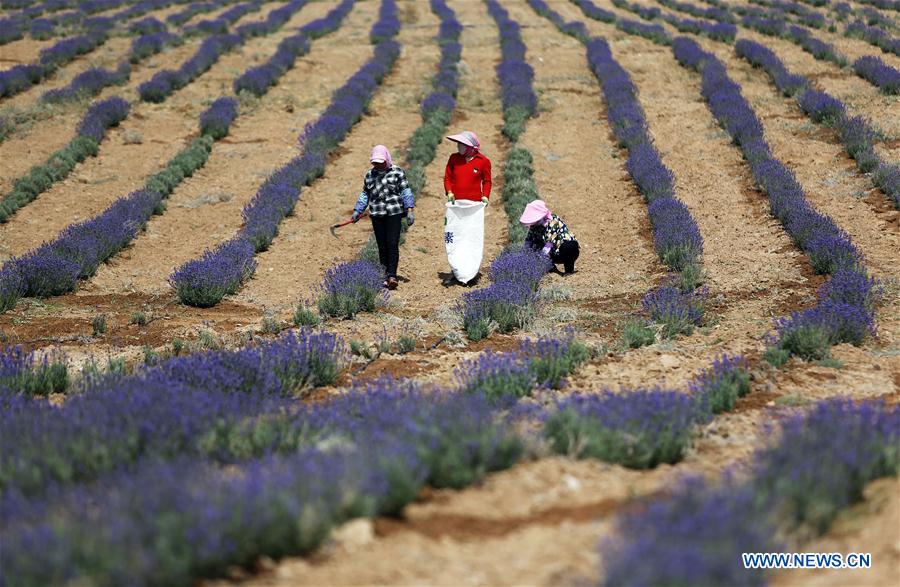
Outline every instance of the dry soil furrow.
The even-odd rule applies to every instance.
[[[447,134],[470,130],[478,135],[484,153],[492,162],[492,182],[491,203],[485,210],[484,254],[481,268],[483,275],[493,259],[507,243],[507,220],[502,203],[503,167],[509,142],[500,134],[502,119],[495,68],[500,58],[498,30],[481,1],[448,2],[464,27],[460,41],[463,47],[459,68],[461,75],[456,110]],[[468,288],[455,284],[446,258],[443,229],[445,210],[443,179],[446,163],[456,146],[448,141],[442,141],[433,162],[427,169],[428,183],[418,202],[419,217],[426,220],[410,231],[401,254],[401,274],[410,281],[401,284],[394,297],[409,316],[424,316],[444,305],[455,303]],[[484,275],[469,285],[479,287],[488,284]]]
[[[253,196],[268,174],[299,154],[297,140],[305,124],[312,122],[330,101],[332,93],[372,55],[367,33],[378,7],[373,3],[360,3],[348,16],[342,27],[335,33],[313,42],[311,52],[297,62],[251,111],[238,118],[228,137],[216,144],[206,165],[191,178],[185,180],[170,197],[166,213],[150,220],[146,232],[108,264],[102,267],[87,286],[87,291],[113,293],[125,290],[158,293],[170,292],[167,281],[173,269],[232,236],[242,223],[241,209]],[[324,16],[335,3],[314,3],[305,8],[307,21]]]
[[[19,255],[52,238],[71,223],[91,217],[104,209],[118,198],[141,187],[148,176],[161,169],[169,159],[198,134],[198,119],[210,100],[223,95],[231,95],[231,82],[251,64],[262,62],[275,51],[279,40],[310,20],[309,12],[301,10],[288,23],[281,33],[251,40],[241,48],[225,55],[205,73],[160,104],[142,103],[134,104],[130,116],[118,127],[109,131],[97,157],[88,159],[76,168],[72,174],[22,209],[0,231],[0,248],[8,255]],[[141,137],[141,144],[134,144],[132,137]]]
[[[581,251],[576,275],[564,277],[551,275],[545,281],[571,288],[575,299],[602,296],[643,293],[664,271],[653,248],[645,204],[624,168],[626,152],[618,147],[607,121],[600,87],[587,63],[584,46],[576,40],[559,32],[547,19],[539,18],[525,2],[503,2],[513,19],[523,25],[522,34],[527,47],[526,61],[535,69],[535,88],[540,100],[540,115],[529,122],[521,142],[533,153],[538,189],[550,208],[564,219],[579,240]]]

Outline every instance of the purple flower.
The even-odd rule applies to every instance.
[[[692,397],[682,392],[659,390],[623,390],[618,393],[605,392],[601,394],[574,394],[559,402],[556,411],[546,419],[544,433],[555,453],[570,454],[579,458],[593,458],[634,468],[651,468],[663,463],[674,463],[681,460],[690,443],[693,427],[702,415]]]
[[[364,260],[358,260],[337,265],[326,272],[322,285],[322,295],[318,302],[318,308],[324,315],[346,318],[351,318],[356,314],[362,311],[371,311],[375,309],[378,298],[383,289],[384,271],[380,265]]]
[[[553,268],[552,263],[538,251],[526,250],[510,251],[502,253],[492,262],[488,274],[493,283],[506,282],[517,282],[529,285],[532,289],[536,289],[542,277]]]
[[[125,100],[119,97],[112,97],[93,104],[89,107],[78,128],[77,134],[91,138],[98,142],[102,141],[108,128],[115,126],[127,117],[130,110],[130,104]]]
[[[648,313],[653,320],[663,325],[663,331],[666,336],[671,337],[681,333],[689,334],[693,331],[693,327],[700,324],[703,318],[706,289],[701,289],[686,293],[674,286],[662,286],[649,291],[642,300],[643,310]]]
[[[832,125],[841,119],[845,114],[845,108],[842,102],[826,93],[811,89],[807,89],[798,99],[799,106],[816,122]]]
[[[227,136],[230,126],[238,114],[238,104],[236,99],[229,97],[221,97],[214,101],[207,110],[202,113],[200,117],[200,131],[202,135],[210,135],[213,139],[217,140]]]
[[[224,296],[235,292],[255,271],[257,264],[254,258],[254,246],[247,240],[236,238],[221,244],[214,249],[206,251],[200,258],[190,261],[177,268],[168,280],[182,303],[199,307],[210,307],[219,303]]]

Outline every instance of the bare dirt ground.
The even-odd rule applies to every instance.
[[[723,60],[762,120],[775,154],[794,170],[816,208],[833,216],[863,250],[872,273],[886,282],[886,300],[878,315],[879,336],[859,348],[843,344],[832,351],[839,365],[793,362],[776,372],[759,360],[774,318],[810,305],[823,278],[812,274],[807,261],[768,212],[764,196],[756,191],[740,154],[713,120],[699,94],[699,76],[680,67],[668,49],[588,19],[568,0],[549,3],[568,20],[578,20],[609,41],[614,55],[634,80],[655,141],[706,241],[703,262],[710,290],[709,322],[692,335],[625,352],[614,347],[623,322],[639,308],[641,295],[666,275],[653,250],[646,206],[624,169],[626,154],[614,144],[599,85],[587,65],[583,46],[532,11],[524,0],[501,1],[521,25],[541,107],[519,142],[533,153],[538,189],[553,209],[569,223],[583,247],[575,276],[549,275],[542,284],[558,293],[528,331],[455,348],[444,337],[454,330],[452,306],[467,289],[441,285],[447,271],[441,230],[444,211],[442,173],[453,144],[442,143],[417,204],[417,220],[401,250],[401,285],[382,310],[324,326],[344,338],[366,341],[418,328],[419,346],[410,355],[384,355],[367,366],[358,358],[350,371],[365,379],[391,372],[449,386],[459,365],[484,349],[513,350],[523,337],[572,327],[599,352],[572,376],[566,389],[537,397],[543,403],[576,391],[662,386],[681,388],[720,352],[745,353],[753,363],[752,393],[700,431],[683,462],[646,471],[550,456],[538,445],[535,457],[463,491],[428,490],[397,519],[356,520],[336,530],[331,541],[312,556],[260,563],[261,572],[239,581],[257,585],[492,585],[596,582],[602,571],[597,542],[614,534],[613,517],[641,498],[667,491],[681,474],[694,471],[714,478],[772,440],[763,428],[808,402],[835,396],[895,399],[900,388],[900,304],[896,213],[871,203],[869,179],[860,176],[829,133],[809,124],[792,102],[779,96],[764,74],[734,57],[731,47],[697,39]],[[137,356],[143,344],[159,348],[176,337],[194,340],[202,329],[225,335],[257,330],[264,314],[287,321],[297,300],[312,298],[326,268],[354,257],[371,233],[365,220],[332,238],[326,227],[351,211],[373,143],[388,144],[399,163],[438,58],[437,20],[423,1],[401,0],[403,53],[364,117],[329,164],[325,177],[303,190],[295,215],[285,220],[271,249],[260,255],[258,273],[239,294],[212,310],[178,306],[165,281],[173,268],[233,234],[240,223],[240,211],[269,171],[296,154],[297,135],[326,105],[331,93],[372,54],[367,33],[377,11],[376,2],[360,2],[339,32],[316,42],[308,55],[236,123],[230,137],[216,144],[206,167],[175,190],[165,214],[154,218],[140,237],[75,294],[44,301],[27,301],[0,317],[0,330],[8,339],[37,349],[56,343],[76,355],[111,353]],[[450,0],[464,26],[461,91],[451,131],[476,130],[494,167],[494,197],[486,218],[484,268],[506,244],[506,219],[500,198],[503,161],[510,146],[500,133],[502,117],[494,68],[500,57],[497,30],[481,0]],[[861,576],[827,572],[775,575],[775,584],[891,584],[898,574],[896,479],[871,483],[861,504],[847,511],[824,538],[803,546],[803,551],[872,552],[875,567]],[[145,141],[166,129],[183,139],[193,133],[202,100],[222,95],[239,71],[274,50],[281,32],[229,57],[159,108],[146,108]],[[893,106],[851,73],[821,67],[798,47],[760,38],[800,73],[831,72],[818,81],[886,129],[893,123]],[[138,164],[161,165],[165,148],[137,146],[131,154],[111,136],[107,173],[138,178]],[[38,242],[18,215],[0,230],[0,242]],[[45,203],[40,222],[60,228],[73,221],[72,208]],[[309,4],[284,31],[325,13],[334,2]],[[90,337],[91,318],[105,312],[113,325],[105,336]],[[131,312],[146,311],[154,320],[142,328],[128,323]],[[35,132],[71,123],[66,120],[44,122]],[[595,0],[603,8],[627,15],[604,0]],[[320,399],[338,391],[326,388],[313,397]],[[102,199],[85,190],[87,203]]]

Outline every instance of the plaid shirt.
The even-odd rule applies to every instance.
[[[556,214],[552,214],[549,222],[545,225],[535,225],[531,226],[527,235],[525,241],[530,247],[536,250],[542,249],[546,243],[552,243],[552,253],[559,253],[559,246],[566,241],[576,241],[575,237],[564,222]]]
[[[393,165],[390,169],[382,170],[372,168],[365,174],[363,190],[354,209],[361,214],[368,205],[370,216],[391,216],[403,213],[406,209],[414,207],[414,199],[404,172],[400,167]]]

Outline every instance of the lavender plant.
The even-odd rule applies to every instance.
[[[681,460],[691,440],[693,426],[702,415],[691,396],[680,392],[659,390],[623,390],[618,393],[605,392],[597,395],[574,394],[559,402],[556,411],[547,417],[543,432],[554,452],[582,458],[593,458],[634,468],[652,468],[661,463],[674,463]]]
[[[198,307],[211,307],[219,303],[225,296],[234,293],[255,271],[257,264],[254,258],[254,247],[244,239],[233,239],[205,252],[200,258],[188,262],[179,267],[169,278],[169,282],[175,291],[180,301],[185,304]]]
[[[662,325],[662,332],[665,337],[672,337],[682,334],[688,335],[692,333],[695,326],[699,325],[703,318],[706,290],[702,289],[690,292],[683,292],[677,287],[666,285],[651,290],[643,297],[642,304],[644,311],[650,315],[651,319]]]
[[[384,275],[383,270],[380,265],[365,260],[358,260],[337,265],[327,271],[321,287],[322,292],[317,304],[320,313],[327,316],[350,319],[360,312],[366,311],[370,312],[374,310],[382,294]]]
[[[712,366],[698,374],[690,383],[689,388],[702,410],[711,414],[717,414],[732,410],[738,398],[745,396],[750,390],[750,376],[746,359],[741,356],[723,355],[715,358]]]

